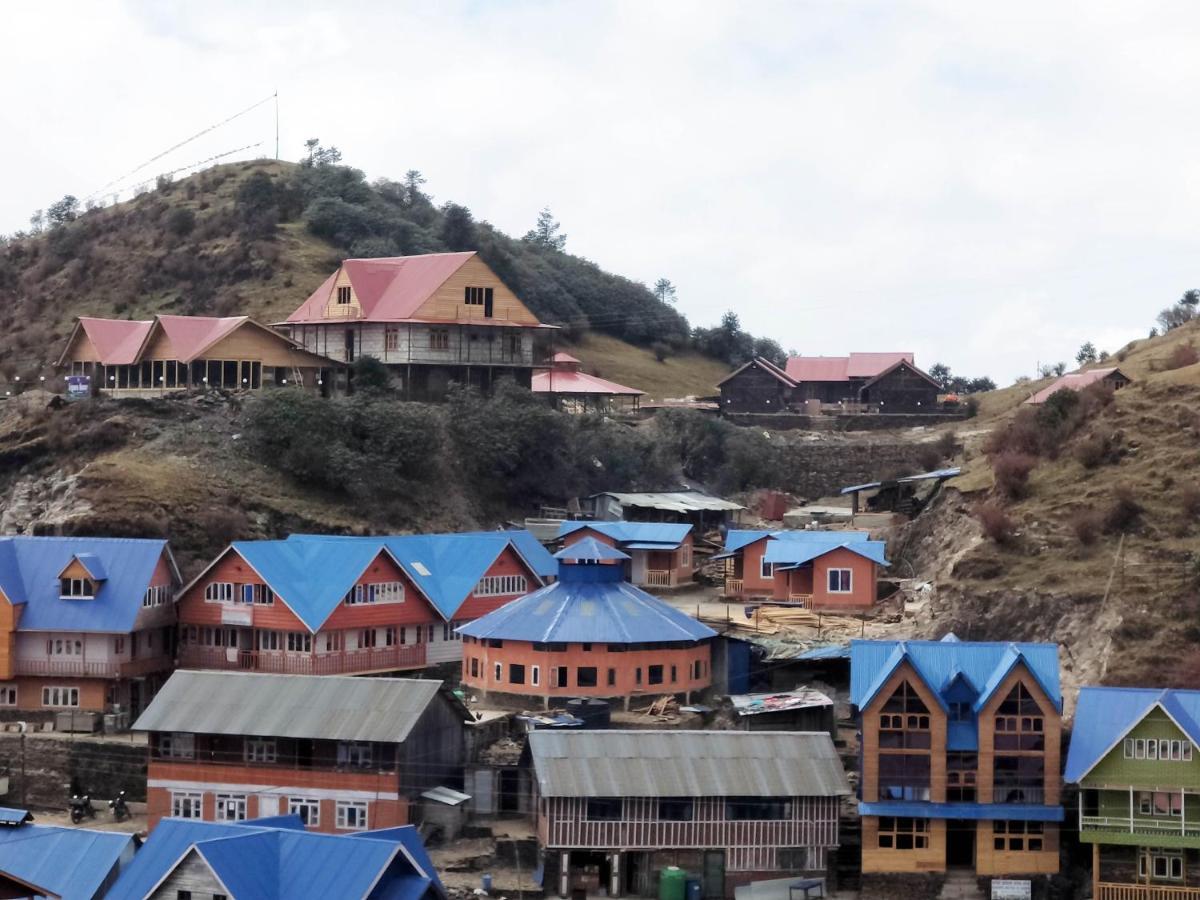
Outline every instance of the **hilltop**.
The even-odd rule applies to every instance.
[[[145,319],[157,313],[208,315],[246,314],[266,323],[284,320],[347,256],[387,256],[474,248],[544,321],[562,326],[560,344],[592,370],[642,388],[653,398],[711,394],[729,368],[728,362],[696,352],[687,318],[643,285],[604,271],[589,261],[535,241],[510,238],[454,203],[435,207],[417,183],[366,182],[359,171],[339,165],[306,166],[276,161],[255,161],[217,166],[178,182],[166,182],[128,202],[84,212],[41,233],[0,242],[0,380],[48,375],[77,315]]]
[[[952,629],[965,639],[1061,640],[1066,683],[1163,684],[1195,679],[1185,671],[1200,643],[1197,555],[1200,533],[1200,365],[1190,347],[1200,345],[1200,322],[1192,322],[1158,337],[1132,342],[1100,366],[1116,365],[1135,382],[1104,399],[1078,404],[1061,424],[1053,410],[1035,414],[1023,401],[1052,379],[1017,385],[980,396],[980,415],[958,427],[964,447],[964,473],[927,513],[909,526],[898,556],[920,576],[936,580],[937,592],[918,627],[931,637]],[[1026,486],[1012,486],[1013,472],[995,472],[1015,462],[1017,470],[1031,465]]]

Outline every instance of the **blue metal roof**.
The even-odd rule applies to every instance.
[[[715,636],[716,632],[676,608],[622,580],[623,574],[620,565],[561,565],[558,582],[520,598],[458,629],[459,633],[475,637],[535,642],[562,642],[645,643],[701,640]]]
[[[444,892],[444,888],[416,826],[408,825],[363,832],[361,836],[393,841],[401,844],[410,861],[414,864],[419,874],[431,880],[439,892]]]
[[[130,834],[31,824],[0,828],[0,872],[68,900],[92,900],[118,864],[133,855],[133,840]]]
[[[1066,783],[1079,783],[1154,707],[1161,707],[1193,744],[1200,750],[1200,691],[1152,688],[1128,688],[1085,686],[1079,691],[1064,776]]]
[[[1027,804],[1002,804],[912,802],[906,801],[884,802],[859,802],[859,814],[869,816],[888,816],[977,821],[986,820],[999,820],[1061,822],[1065,818],[1062,806],[1047,806]]]
[[[106,897],[111,898],[143,898],[194,848],[234,897],[260,900],[320,900],[331,897],[368,895],[405,900],[419,900],[429,892],[443,893],[422,846],[414,866],[411,847],[421,842],[414,829],[396,829],[340,835],[306,832],[297,817],[275,817],[269,820],[234,823],[217,823],[164,818]],[[430,875],[421,873],[427,864]]]
[[[851,645],[851,703],[861,710],[866,706],[899,665],[907,660],[944,705],[944,694],[955,681],[966,681],[978,694],[975,704],[976,711],[984,705],[1006,675],[1019,663],[1023,663],[1058,709],[1062,708],[1057,645],[1045,643],[1022,643],[943,641],[878,641],[852,640]]]
[[[4,807],[0,807],[0,825],[19,825],[31,819],[31,814],[28,810]]]
[[[589,529],[609,537],[623,544],[629,542],[644,542],[654,544],[666,544],[673,548],[678,547],[686,538],[693,527],[688,524],[620,521],[573,521],[560,523],[559,538],[584,529]]]
[[[0,589],[12,604],[24,604],[18,631],[63,631],[120,633],[131,631],[158,562],[167,548],[166,541],[154,539],[0,536]],[[77,558],[97,579],[103,574],[93,599],[62,599],[59,576]]]
[[[554,554],[555,559],[562,561],[592,561],[615,560],[630,560],[629,555],[602,543],[591,537],[587,537],[561,550]]]
[[[365,537],[326,535],[291,535],[287,540],[234,542],[233,547],[310,630],[316,632],[375,558],[386,551],[445,619],[450,621],[483,576],[505,549],[511,546],[541,580],[558,565],[527,531],[469,532],[471,533]]]
[[[764,538],[769,539],[764,554],[765,560],[783,566],[804,564],[835,549],[845,548],[885,566],[890,564],[885,556],[886,544],[880,541],[871,541],[869,533],[864,531],[783,530],[770,531],[762,530],[738,530],[732,529],[727,532],[722,557],[728,556]]]
[[[827,646],[813,648],[796,655],[792,659],[800,661],[815,661],[841,659],[850,660],[850,649],[848,645],[829,645]]]

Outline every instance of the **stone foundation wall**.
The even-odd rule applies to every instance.
[[[124,789],[129,801],[145,801],[146,795],[147,748],[143,742],[125,743],[119,740],[97,740],[77,735],[73,739],[27,736],[24,751],[24,804],[31,808],[66,809],[72,783],[94,798],[108,800]],[[19,805],[22,801],[22,757],[20,735],[4,733],[0,735],[0,774],[9,776],[9,791],[0,800],[5,805]]]

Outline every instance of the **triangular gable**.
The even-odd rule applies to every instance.
[[[163,873],[153,886],[145,895],[147,898],[151,896],[167,881],[177,868],[194,855],[203,862],[205,866],[217,881],[222,886],[227,897],[234,896],[223,883],[208,861],[199,852],[196,844],[191,844],[183,852]],[[264,900],[270,900],[270,898],[264,898]]]
[[[866,709],[876,698],[878,694],[897,671],[906,664],[914,677],[932,694],[942,709],[947,710],[947,705],[936,686],[929,683],[915,662],[909,655],[905,643],[900,641],[894,649],[888,660],[879,672],[868,690],[864,699],[859,707],[860,711]]]
[[[942,385],[935,380],[925,372],[906,359],[901,359],[868,380],[862,386],[862,388],[868,388],[898,369],[903,368],[908,369],[928,382],[931,386],[940,391],[942,390]]]
[[[717,388],[733,379],[747,369],[754,367],[760,368],[788,387],[795,387],[796,383],[788,374],[764,358],[755,357],[737,368],[727,376],[717,383]]]
[[[59,574],[58,578],[75,577],[76,573],[80,571],[95,582],[107,580],[107,574],[103,563],[95,553],[76,553]]]
[[[419,535],[383,539],[392,556],[418,586],[446,621],[451,621],[485,575],[506,550],[510,549],[524,568],[534,584],[541,585],[543,580],[536,570],[522,554],[515,542],[496,532],[503,540],[498,542],[491,534],[433,535]]]
[[[256,833],[210,839],[196,843],[195,848],[219,882],[228,889],[226,895],[237,898],[252,897],[261,900],[283,899],[280,880],[280,841],[285,832],[264,831]]]
[[[974,705],[974,711],[978,714],[1000,687],[1008,676],[1018,665],[1022,666],[1039,687],[1046,698],[1060,714],[1062,710],[1062,701],[1044,681],[1034,667],[1030,665],[1023,652],[1014,644],[1010,644],[999,664],[995,669],[980,694]]]
[[[973,700],[979,693],[979,688],[974,685],[968,675],[956,666],[952,671],[944,685],[941,692],[951,700],[968,696]]]
[[[1120,725],[1115,737],[1100,750],[1087,750],[1090,759],[1080,761],[1076,745],[1083,747],[1087,740],[1079,740],[1073,735],[1064,776],[1066,783],[1078,784],[1098,765],[1123,742],[1130,732],[1140,724],[1156,709],[1162,711],[1200,752],[1200,730],[1195,721],[1179,703],[1170,690],[1165,689],[1156,694],[1143,708]],[[1081,722],[1083,695],[1081,691],[1080,706],[1077,710],[1075,731],[1079,731],[1110,721],[1118,716],[1113,705],[1107,703],[1102,722]],[[1102,688],[1085,688],[1084,692],[1093,691],[1104,694],[1109,692]]]
[[[107,319],[92,317],[79,317],[59,361],[59,365],[64,365],[72,348],[81,335],[90,343],[99,362],[106,365],[130,364],[136,360],[138,351],[153,324],[153,320],[135,320]]]
[[[764,558],[764,562],[781,563],[779,567],[781,571],[800,567],[837,550],[846,550],[869,560],[879,565],[889,566],[890,562],[884,556],[886,545],[883,541],[848,541],[834,545],[820,546],[807,546],[801,542],[774,540],[768,543]]]

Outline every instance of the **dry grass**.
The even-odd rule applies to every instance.
[[[660,364],[650,349],[633,346],[613,337],[597,333],[589,333],[577,344],[559,347],[583,361],[585,371],[646,392],[645,400],[714,395],[717,391],[716,383],[729,374],[729,368],[718,361],[693,353],[673,354]]]

